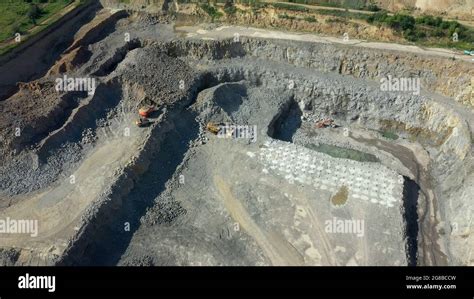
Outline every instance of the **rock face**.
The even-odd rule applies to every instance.
[[[196,49],[200,46],[189,42],[171,44],[168,49],[177,55],[183,55],[187,53],[193,57],[211,58],[228,57],[234,57],[243,54],[291,64],[297,66],[314,69],[324,72],[334,72],[359,78],[379,81],[389,75],[397,77],[420,78],[422,89],[439,93],[454,99],[470,108],[474,107],[474,100],[471,81],[474,74],[474,70],[471,64],[446,58],[430,57],[415,54],[392,51],[386,51],[334,45],[316,44],[309,44],[301,42],[295,42],[291,45],[284,42],[249,39],[242,38],[242,43],[236,46],[231,41],[221,42],[211,49],[207,47]]]
[[[145,11],[148,13],[159,13],[167,8],[162,6],[167,3],[167,0],[135,0],[127,2],[116,0],[100,0],[101,5],[106,8],[117,9],[124,9],[138,11]]]
[[[9,133],[2,145],[3,152],[18,151],[10,156],[2,156],[1,198],[0,215],[25,219],[41,217],[38,239],[8,237],[0,239],[0,264],[127,265],[471,265],[473,242],[470,208],[474,203],[474,179],[472,149],[473,102],[465,96],[474,71],[472,65],[441,58],[337,45],[252,38],[207,41],[184,37],[174,32],[172,26],[130,17],[116,22],[109,33],[83,43],[91,54],[74,64],[75,76],[97,77],[97,88],[93,95],[68,93],[56,95],[53,88],[54,76],[38,80],[46,101],[35,95],[36,83],[0,103],[1,111],[15,111],[29,99],[44,106],[32,106],[18,114],[20,128],[26,127],[25,135],[14,136],[15,128],[7,119],[0,123]],[[422,93],[386,91],[381,90],[380,79],[387,77],[420,77]],[[150,127],[140,128],[133,125],[138,107],[146,104],[158,107]],[[314,121],[329,117],[338,125],[333,128],[317,129]],[[214,135],[204,129],[210,121],[220,125],[219,133]],[[36,126],[28,127],[30,117],[37,118],[44,120]],[[133,40],[124,41],[124,33],[129,33]],[[18,252],[9,248],[25,248]]]
[[[95,13],[99,10],[100,6],[98,2],[90,1],[88,4],[81,6],[65,15],[59,20],[47,29],[36,35],[8,53],[0,57],[0,101],[1,101],[15,93],[18,89],[16,85],[19,82],[26,82],[40,78],[45,75],[49,68],[60,56],[62,52],[66,50],[68,44],[74,40],[74,34],[84,25],[91,21]]]

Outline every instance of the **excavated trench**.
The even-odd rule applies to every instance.
[[[58,264],[63,265],[99,265],[107,266],[116,265],[127,247],[133,234],[140,225],[140,219],[148,208],[152,206],[154,200],[165,188],[165,184],[173,175],[177,167],[181,164],[188,149],[189,143],[197,136],[198,128],[191,113],[185,110],[178,112],[170,111],[169,119],[161,126],[159,132],[155,131],[156,136],[149,137],[159,140],[149,157],[150,163],[147,170],[142,173],[134,182],[127,182],[130,189],[127,194],[116,194],[110,195],[115,202],[100,209],[81,236]],[[126,225],[130,229],[125,229]]]
[[[185,96],[165,108],[161,107],[156,118],[161,120],[152,124],[136,157],[117,177],[111,188],[105,192],[105,199],[92,207],[93,212],[83,219],[83,226],[70,244],[66,252],[56,264],[61,265],[116,265],[130,244],[133,236],[140,226],[142,218],[174,177],[176,171],[185,160],[191,144],[199,136],[199,124],[194,113],[188,108],[195,103],[200,93],[222,83],[245,81],[252,86],[270,88],[276,88],[286,84],[290,78],[297,83],[289,98],[279,108],[276,115],[272,115],[267,131],[268,137],[294,143],[293,137],[301,129],[303,114],[309,111],[317,117],[332,117],[343,125],[348,127],[357,123],[365,128],[380,127],[380,120],[400,121],[393,119],[394,115],[401,115],[402,120],[416,119],[420,110],[422,98],[395,94],[381,95],[377,85],[370,81],[358,79],[354,86],[347,87],[354,79],[331,73],[321,73],[289,62],[287,57],[276,45],[273,49],[275,55],[260,59],[254,50],[262,45],[267,52],[269,48],[266,41],[245,40],[244,43],[175,41],[158,44],[158,48],[168,56],[184,60],[191,65],[204,61],[210,70],[201,72],[190,85]],[[48,186],[61,175],[69,174],[67,169],[74,167],[96,143],[97,132],[102,130],[105,135],[114,133],[109,127],[115,119],[124,123],[132,121],[131,113],[136,107],[131,104],[124,109],[124,102],[130,102],[130,98],[124,99],[124,81],[113,80],[106,83],[100,83],[93,97],[71,93],[64,96],[65,105],[61,116],[55,124],[47,129],[50,133],[37,134],[29,141],[38,145],[34,153],[38,158],[38,165],[31,175],[2,177],[2,189],[14,194],[26,193]],[[436,197],[427,199],[431,186],[431,176],[421,172],[416,158],[406,161],[402,151],[410,151],[398,144],[361,137],[353,137],[359,142],[372,145],[392,154],[413,173],[411,177],[405,174],[402,212],[408,265],[430,264],[419,259],[427,249],[439,265],[444,263],[442,254],[437,249],[425,248],[425,238],[434,242],[440,238],[425,214],[419,214],[420,206],[427,206],[427,200],[436,201]],[[132,50],[141,50],[151,45],[135,39],[120,47],[94,72],[94,76],[105,77],[113,74]],[[91,44],[113,31],[115,22],[121,17],[107,24],[105,32],[95,31],[84,41]],[[88,131],[96,133],[83,149],[84,134]],[[231,103],[229,113],[239,110],[242,103]],[[420,127],[428,124],[422,122],[413,124]],[[12,180],[17,180],[16,186],[11,186]],[[409,105],[414,106],[413,110],[407,110]],[[416,138],[411,138],[410,142],[417,142]],[[268,97],[261,101],[272,101]],[[301,101],[306,108],[302,110]],[[224,100],[219,105],[226,105]]]
[[[154,128],[149,148],[145,155],[149,165],[138,167],[132,165],[130,171],[135,172],[134,175],[125,175],[125,181],[121,184],[117,184],[117,191],[109,196],[114,201],[100,207],[98,212],[70,248],[59,264],[64,265],[116,265],[129,245],[134,232],[140,227],[140,219],[165,189],[166,185],[185,158],[190,143],[198,136],[198,124],[194,120],[196,116],[187,109],[190,105],[194,104],[200,92],[218,84],[228,82],[236,82],[250,79],[251,84],[269,84],[264,76],[249,73],[242,70],[229,71],[221,68],[213,73],[203,73],[190,89],[188,98],[182,100],[167,113],[164,123]],[[404,185],[405,189],[403,217],[406,225],[404,230],[407,240],[406,255],[410,265],[416,265],[416,260],[418,248],[418,223],[417,204],[419,187],[415,182],[407,178]],[[268,128],[268,135],[273,138],[291,142],[293,136],[300,127],[302,112],[294,95],[281,106]],[[130,226],[128,230],[124,230],[124,225]]]
[[[27,41],[9,54],[3,56],[0,60],[0,101],[7,99],[19,90],[17,84],[19,82],[26,82],[38,79],[45,75],[51,67],[61,56],[66,54],[78,47],[86,47],[101,40],[116,30],[116,25],[119,20],[129,16],[125,11],[119,11],[87,32],[78,43],[73,44],[75,36],[83,26],[91,22],[98,12],[101,7],[99,3],[95,1],[91,1],[90,3],[65,15],[51,27]]]
[[[47,138],[50,133],[48,132],[53,132],[61,128],[66,122],[73,112],[87,96],[87,92],[68,92],[60,97],[60,102],[57,108],[50,113],[55,117],[48,116],[44,117],[43,122],[39,121],[35,126],[28,126],[23,129],[22,138],[17,144],[17,149],[19,150],[25,147],[33,147],[38,143]]]
[[[69,176],[70,169],[74,169],[80,161],[89,151],[93,146],[98,133],[106,127],[111,117],[119,113],[129,113],[133,107],[124,107],[119,105],[122,98],[122,92],[120,84],[116,80],[103,84],[99,84],[93,96],[88,97],[86,92],[71,92],[64,95],[62,99],[69,99],[69,106],[60,105],[64,108],[59,116],[55,118],[55,123],[48,128],[49,134],[32,134],[35,138],[28,138],[28,146],[32,149],[29,153],[25,151],[11,162],[3,166],[5,173],[0,182],[4,193],[12,195],[25,194],[49,186],[60,178]]]
[[[125,44],[123,47],[119,47],[115,52],[112,57],[103,63],[97,71],[93,73],[93,76],[106,76],[113,72],[116,68],[125,58],[128,53],[132,50],[143,47],[141,40],[137,39],[133,39]]]
[[[241,74],[237,74],[233,79],[227,76],[223,79],[208,72],[201,74],[191,85],[187,96],[179,101],[177,105],[169,108],[162,122],[154,127],[141,159],[146,160],[139,165],[131,165],[123,174],[124,181],[120,181],[109,196],[114,202],[103,204],[81,233],[57,265],[116,265],[129,245],[134,232],[139,228],[141,219],[147,210],[155,204],[155,199],[165,190],[166,184],[173,176],[176,170],[183,162],[190,145],[198,137],[199,125],[195,120],[196,115],[188,109],[196,100],[200,92],[217,85],[221,82],[236,82],[242,79]],[[130,228],[125,230],[124,225]]]
[[[409,266],[417,266],[418,248],[419,219],[417,210],[419,197],[420,187],[416,182],[408,177],[404,176],[403,193],[403,207],[402,211],[403,219],[405,225],[404,232],[406,243],[406,255]],[[302,124],[302,120],[303,112],[295,99],[291,98],[282,108],[280,113],[275,116],[270,125],[268,132],[270,137],[287,142],[293,142],[293,137],[300,128]],[[371,162],[380,162],[375,156],[361,152],[355,151],[358,157],[369,157],[362,161]],[[334,157],[342,157],[337,154],[337,149],[354,152],[354,150],[341,148],[329,147],[329,150],[323,151],[327,154]],[[310,144],[305,146],[313,150],[320,151],[319,148],[324,148],[325,144],[316,146]],[[416,173],[417,177],[420,174]],[[419,167],[416,167],[418,171]]]
[[[407,254],[408,266],[417,266],[418,248],[418,239],[419,227],[418,223],[419,219],[417,210],[420,188],[417,183],[410,179],[406,177],[404,179],[404,199],[403,206],[404,208],[403,215],[406,225],[405,230],[407,246],[406,250]]]
[[[87,130],[96,131],[100,123],[108,119],[108,114],[113,110],[117,108],[122,97],[122,91],[119,82],[111,82],[107,84],[99,84],[93,96],[84,103],[81,106],[61,127],[56,130],[41,142],[38,147],[37,153],[41,161],[45,161],[52,151],[57,150],[63,143],[78,143],[81,141],[83,132]]]
[[[292,142],[292,137],[300,127],[302,122],[301,120],[302,112],[297,103],[293,98],[288,104],[283,107],[281,114],[277,115],[273,120],[269,128],[268,135],[273,138],[288,142]]]

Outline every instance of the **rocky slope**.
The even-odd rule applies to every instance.
[[[25,236],[0,238],[0,260],[1,264],[135,265],[472,265],[472,214],[474,184],[472,138],[473,117],[470,79],[474,74],[472,64],[446,58],[344,45],[257,38],[203,40],[197,36],[183,35],[153,16],[131,15],[111,22],[102,33],[80,40],[90,53],[81,59],[64,55],[47,75],[0,103],[0,108],[8,114],[0,123],[4,136],[1,172],[0,217],[40,217],[40,238],[32,240]],[[94,94],[55,93],[52,82],[61,71],[74,76],[96,77],[99,86]],[[256,143],[244,138],[218,137],[204,131],[207,121],[257,127]],[[396,77],[416,77],[421,79],[421,93],[382,91],[379,80],[389,75]],[[335,218],[366,221],[367,229],[361,238],[353,234],[335,235],[323,227]],[[150,127],[138,128],[133,125],[138,106],[151,103],[159,108]],[[315,120],[332,117],[340,127],[319,130],[315,128]],[[387,139],[386,131],[396,135],[398,139]],[[125,32],[131,35],[131,40],[124,39]],[[24,133],[16,136],[16,126]],[[315,175],[320,166],[324,171]]]

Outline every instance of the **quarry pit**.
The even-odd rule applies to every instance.
[[[474,76],[473,62],[453,59],[443,54],[316,40],[306,40],[300,35],[227,26],[205,25],[177,26],[151,14],[100,9],[95,10],[68,44],[58,48],[57,58],[39,74],[27,74],[23,68],[9,68],[25,83],[4,88],[0,102],[2,139],[0,174],[0,219],[37,219],[38,235],[3,234],[0,240],[0,265],[123,265],[128,266],[197,265],[474,265],[471,209],[474,198],[474,182],[472,141],[473,109],[471,80]],[[418,76],[421,80],[421,93],[382,91],[379,80],[388,76],[399,78]],[[57,78],[94,78],[95,90],[56,92]],[[147,127],[135,127],[136,111],[145,104],[156,107]],[[231,128],[231,134],[213,134],[206,129],[208,122]],[[335,126],[318,129],[316,121],[331,118]]]

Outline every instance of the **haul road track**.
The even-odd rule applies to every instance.
[[[471,78],[474,74],[473,62],[451,59],[433,51],[405,51],[400,47],[348,44],[304,38],[295,34],[238,27],[192,26],[176,28],[164,16],[104,9],[92,10],[65,49],[58,53],[56,62],[38,75],[16,74],[35,79],[15,86],[0,102],[1,113],[0,219],[38,220],[38,235],[2,233],[0,241],[0,264],[7,265],[473,265],[470,207],[473,203],[472,111]],[[422,93],[381,91],[379,78],[388,77],[418,77],[421,81]],[[56,79],[65,76],[73,78],[95,78],[95,92],[80,91],[56,92]],[[224,124],[250,134],[216,136],[205,128],[208,123]],[[150,104],[157,108],[146,127],[134,126],[139,107]],[[364,229],[341,232],[330,229],[341,220]],[[323,118],[333,118],[336,127],[317,128],[314,123]]]

